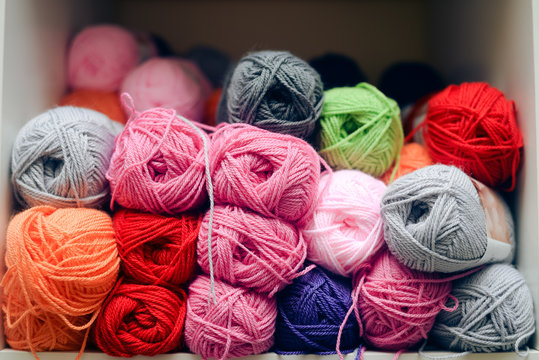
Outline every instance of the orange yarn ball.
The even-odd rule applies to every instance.
[[[37,206],[29,209],[15,216],[9,223],[6,238],[6,271],[1,284],[4,291],[3,306],[5,335],[8,343],[14,349],[37,351],[72,350],[84,348],[90,326],[95,320],[103,302],[114,286],[118,276],[120,262],[116,245],[111,217],[100,210],[81,208],[70,208],[58,209],[48,206]]]
[[[399,165],[393,180],[419,169],[434,164],[434,163],[428,152],[427,148],[423,145],[416,143],[409,143],[402,146]],[[380,179],[388,186],[394,168],[393,165]]]
[[[215,89],[207,100],[205,106],[204,122],[211,126],[215,126],[217,122],[216,117],[217,113],[217,109],[220,101],[222,92],[222,88],[217,88],[219,89]]]
[[[86,108],[97,111],[106,115],[111,119],[119,122],[125,124],[127,120],[120,101],[118,94],[111,92],[107,92],[92,90],[77,90],[67,95],[60,100],[59,105],[62,106],[73,106]]]

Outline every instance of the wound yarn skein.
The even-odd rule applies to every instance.
[[[332,173],[322,175],[318,189],[318,198],[313,215],[301,230],[308,247],[307,258],[331,271],[344,276],[352,276],[354,272],[372,257],[384,244],[383,224],[380,215],[380,202],[386,188],[382,182],[360,171],[354,170],[340,170]]]
[[[434,163],[429,154],[427,148],[423,145],[416,143],[409,143],[404,145],[401,151],[399,164],[394,176],[393,180],[395,180],[418,169],[428,166],[433,165]],[[389,184],[393,173],[393,166],[380,178],[387,186]]]
[[[125,124],[127,120],[118,95],[116,92],[107,92],[92,90],[78,90],[70,93],[63,97],[59,102],[59,106],[72,106],[90,109],[104,114],[112,120]]]
[[[105,176],[114,148],[115,136],[122,130],[122,125],[95,111],[76,107],[66,106],[48,110],[32,119],[22,127],[17,136],[12,150],[11,165],[11,179],[15,196],[19,203],[28,207],[43,205],[58,207],[101,207],[109,198],[109,185]]]
[[[292,135],[304,139],[308,139],[314,131],[322,110],[323,100],[323,85],[319,75],[309,64],[288,52],[282,51],[260,51],[249,54],[241,59],[225,84],[218,112],[218,122],[244,123],[256,126],[269,131]]]

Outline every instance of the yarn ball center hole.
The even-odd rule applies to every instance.
[[[359,124],[355,117],[348,115],[345,120],[342,126],[343,136],[346,137],[353,134],[360,128],[361,124]]]
[[[149,262],[153,264],[165,266],[169,266],[174,256],[178,249],[173,246],[169,243],[167,239],[162,238],[158,238],[149,243],[145,243],[143,246],[143,252],[145,259]]]
[[[61,159],[54,158],[49,156],[42,157],[44,176],[45,179],[54,179],[59,176],[62,172],[64,165],[64,161]]]
[[[148,162],[147,166],[151,179],[155,182],[162,182],[166,181],[166,176],[168,169],[167,163],[164,158],[162,154],[160,154],[153,158]]]
[[[263,183],[267,181],[273,174],[273,167],[270,161],[261,156],[253,154],[249,154],[249,161],[244,163],[248,164],[248,168],[245,174],[252,178],[250,182],[257,183]]]
[[[410,211],[407,220],[407,224],[415,224],[423,222],[427,219],[429,215],[431,210],[430,206],[426,203],[422,201],[417,201],[417,200],[412,202]]]

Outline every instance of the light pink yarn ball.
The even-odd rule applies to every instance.
[[[121,88],[121,92],[128,92],[132,97],[135,104],[136,110],[140,112],[151,108],[162,107],[175,109],[177,113],[191,120],[202,122],[205,103],[210,94],[212,89],[210,84],[196,64],[188,60],[167,58],[153,58],[140,65],[125,78]]]
[[[318,190],[319,199],[312,217],[302,231],[308,247],[308,253],[307,258],[331,271],[344,276],[352,276],[356,270],[381,248],[384,243],[383,224],[380,215],[380,201],[387,186],[382,182],[358,170],[340,170],[330,174],[325,174],[321,178]]]
[[[281,290],[295,278],[297,273],[301,269],[307,254],[306,244],[296,227],[282,220],[263,216],[242,208],[230,205],[219,205],[215,207],[212,226],[212,249],[213,273],[216,278],[221,279],[232,285],[244,287],[254,291],[267,293],[271,296]],[[200,229],[197,245],[197,261],[203,271],[209,274],[208,238],[209,212],[204,216]]]
[[[199,275],[189,287],[185,325],[185,341],[190,350],[204,359],[226,359],[236,357],[242,357],[262,353],[270,349],[274,341],[275,324],[277,313],[276,302],[274,298],[269,298],[265,295],[250,291],[244,288],[234,287],[219,280],[215,280],[216,305],[212,300],[208,302],[210,290],[210,278],[206,275]]]
[[[75,90],[84,89],[111,92],[117,91],[127,74],[136,67],[139,61],[139,51],[137,42],[133,34],[118,25],[98,25],[89,27],[77,34],[70,46],[67,62],[69,86]]]

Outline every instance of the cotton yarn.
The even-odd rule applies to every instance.
[[[121,131],[122,126],[96,111],[76,107],[66,106],[48,110],[32,119],[21,128],[13,145],[11,161],[11,180],[16,199],[23,205],[29,207],[41,205],[49,205],[57,207],[100,207],[107,201],[109,194],[109,186],[105,176],[114,147],[115,135]]]
[[[322,110],[323,98],[323,86],[319,75],[309,64],[288,52],[280,51],[258,51],[250,54],[242,58],[239,62],[225,85],[218,113],[218,122],[243,123],[253,125],[274,132],[293,135],[303,139],[308,139],[314,131]]]
[[[294,280],[293,284],[284,289],[277,297],[278,312],[275,336],[275,348],[277,353],[294,354],[336,354],[337,341],[340,327],[345,318],[347,311],[352,305],[352,285],[350,280],[331,273],[319,267],[317,267]],[[350,316],[345,325],[340,340],[340,352],[353,352],[359,345],[359,327],[356,319]]]
[[[122,27],[115,25],[94,25],[86,28],[76,35],[69,47],[67,62],[68,82],[70,87],[75,90],[82,89],[98,90],[108,92],[114,92],[118,90],[122,82],[128,73],[137,66],[139,59],[138,45],[134,35]]]
[[[37,206],[24,211],[14,216],[8,226],[6,238],[6,253],[5,258],[7,270],[2,280],[2,286],[4,294],[2,307],[6,340],[15,349],[36,351],[67,350],[77,350],[83,348],[87,334],[108,294],[113,288],[117,279],[120,260],[118,256],[111,219],[106,213],[94,209],[76,208],[58,209],[48,206]]]
[[[232,205],[217,205],[214,209],[212,223],[212,248],[213,274],[215,278],[223,280],[232,285],[249,289],[253,291],[267,293],[271,296],[281,290],[295,278],[297,273],[302,267],[307,254],[307,248],[302,236],[294,226],[280,219],[268,218]],[[197,260],[199,265],[204,272],[209,273],[208,236],[210,213],[206,212],[198,235],[197,250]]]
[[[245,124],[224,124],[214,133],[212,138],[210,163],[215,201],[222,204],[231,204],[250,209],[265,216],[278,217],[289,222],[295,222],[299,226],[303,225],[313,212],[320,175],[320,161],[315,150],[303,140],[289,135],[274,133]]]
[[[78,90],[70,93],[62,98],[59,102],[59,106],[72,106],[86,108],[102,113],[111,119],[124,124],[126,123],[126,118],[120,102],[120,99],[117,93],[113,92],[107,92],[92,90]]]
[[[463,172],[455,167],[443,165],[433,165],[415,171],[398,179],[390,185],[382,199],[381,212],[384,223],[385,240],[390,250],[401,263],[413,269],[430,272],[453,272],[460,271],[480,265],[480,261],[486,251],[488,242],[485,217],[476,188],[469,177]],[[506,207],[505,213],[512,244],[514,244],[513,225],[510,213]],[[506,261],[511,262],[510,257]]]
[[[436,274],[424,273],[410,269],[402,265],[387,251],[382,251],[371,264],[357,274],[354,280],[355,285],[354,294],[356,301],[356,315],[360,324],[360,335],[370,345],[383,350],[401,350],[410,348],[427,338],[429,332],[433,326],[437,315],[441,310],[450,311],[455,310],[450,306],[445,306],[451,290],[451,279],[442,279]]]
[[[493,187],[505,186],[510,190],[514,189],[516,181],[516,174],[520,161],[520,152],[523,145],[522,136],[516,122],[516,114],[514,102],[507,100],[504,94],[496,88],[490,87],[487,83],[477,82],[458,85],[451,85],[431,98],[428,104],[428,110],[423,131],[424,139],[433,160],[440,163],[457,166],[467,173],[488,186]]]
[[[195,64],[187,60],[174,58],[153,58],[140,65],[125,78],[121,87],[121,91],[130,94],[134,101],[135,109],[140,112],[154,108],[161,107],[174,109],[178,114],[195,121],[203,121],[205,102],[211,91],[211,85]]]
[[[361,82],[366,82],[367,78],[356,61],[352,58],[346,55],[337,53],[326,53],[310,60],[309,63],[319,74],[324,85],[324,89],[327,90],[337,87],[354,86]]]
[[[400,116],[400,111],[396,102],[386,96],[373,86],[367,83],[361,83],[353,87],[336,88],[326,91],[324,105],[320,122],[321,127],[319,138],[320,155],[335,169],[357,169],[376,177],[382,176],[398,157],[403,143],[403,131]]]
[[[112,356],[130,357],[136,355],[143,355],[152,356],[165,353],[174,350],[178,350],[182,343],[182,333],[184,326],[187,296],[183,290],[179,289],[175,292],[159,286],[127,283],[120,281],[107,299],[97,319],[94,334],[96,345],[104,352]]]
[[[308,246],[308,259],[335,273],[345,276],[352,276],[354,272],[372,257],[384,244],[383,224],[380,215],[380,202],[386,188],[382,182],[360,171],[354,170],[340,170],[333,173],[322,175],[318,189],[318,198],[313,215],[302,230],[303,235]]]
[[[505,264],[492,264],[469,276],[455,282],[451,293],[458,301],[458,307],[456,311],[448,313],[444,312],[440,313],[432,330],[432,339],[445,348],[453,351],[494,352],[514,350],[518,352],[520,347],[525,346],[527,342],[535,331],[535,326],[532,295],[522,275],[512,266]]]
[[[210,289],[210,278],[205,275],[200,275],[189,285],[189,296],[187,302],[187,312],[185,324],[185,337],[186,343],[190,350],[204,359],[225,359],[259,354],[269,350],[273,344],[274,340],[275,323],[277,312],[275,299],[241,288],[232,286],[218,280],[215,281],[216,303],[207,300]]]
[[[106,175],[110,183],[112,200],[122,206],[152,213],[175,214],[200,207],[206,199],[204,149],[204,138],[209,143],[207,135],[197,130],[176,115],[176,111],[172,109],[154,108],[139,114],[129,121],[125,129],[116,139],[116,146]]]
[[[400,159],[397,170],[395,171],[393,180],[395,180],[418,169],[428,166],[433,165],[434,163],[429,154],[427,148],[423,145],[416,143],[408,143],[401,148]],[[387,185],[390,183],[393,172],[393,166],[380,178]]]
[[[122,269],[125,276],[135,282],[141,284],[158,285],[175,288],[191,279],[194,275],[196,263],[196,242],[201,222],[201,215],[185,213],[177,216],[166,216],[155,214],[144,213],[132,210],[121,209],[114,214],[113,221],[119,253],[122,260]]]

